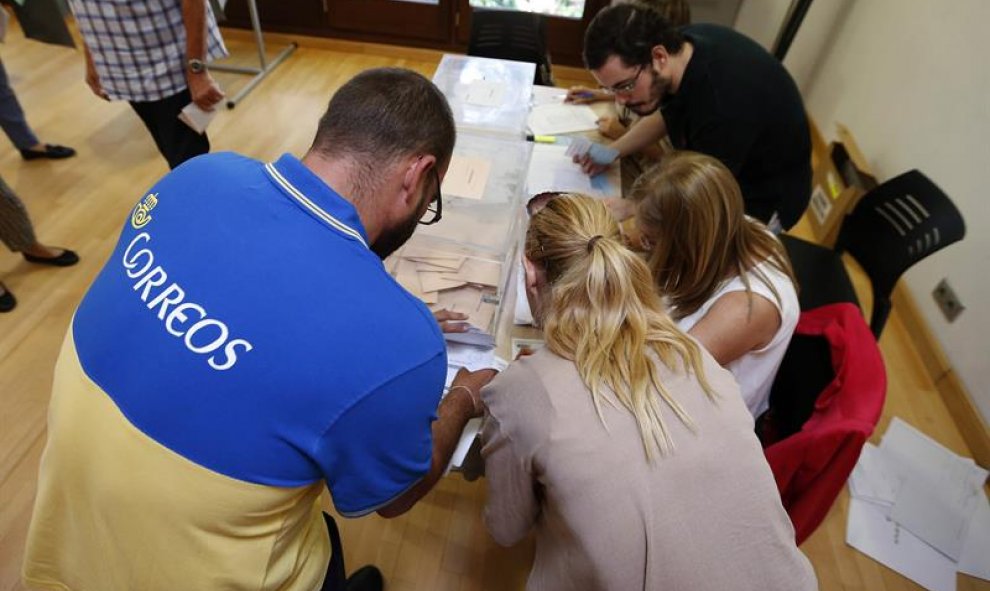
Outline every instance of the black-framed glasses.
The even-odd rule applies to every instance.
[[[439,175],[435,166],[431,168],[436,182],[436,192],[428,207],[422,218],[417,223],[424,225],[430,225],[439,222],[442,216],[442,205],[441,182]]]
[[[602,86],[601,89],[610,94],[629,94],[634,90],[640,76],[647,64],[641,64],[637,69],[636,74],[627,80],[612,86]]]

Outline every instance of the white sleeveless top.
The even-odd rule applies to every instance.
[[[781,302],[754,271],[750,270],[747,274],[752,292],[767,299],[777,308],[781,318],[781,323],[771,342],[761,349],[751,351],[724,366],[736,377],[746,405],[755,418],[767,410],[771,386],[792,336],[797,323],[800,311],[796,290],[791,280],[766,261],[756,267],[767,277],[779,294]],[[746,290],[741,278],[737,276],[724,282],[708,300],[696,312],[676,322],[684,332],[690,331],[708,312],[717,300],[727,293]]]

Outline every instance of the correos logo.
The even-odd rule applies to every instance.
[[[210,317],[203,306],[186,300],[186,291],[174,281],[165,287],[169,274],[159,265],[155,265],[155,254],[147,246],[152,239],[149,233],[141,232],[131,240],[123,254],[122,263],[128,278],[136,280],[133,287],[149,310],[154,311],[168,333],[180,339],[187,349],[195,354],[208,355],[207,362],[210,367],[219,371],[231,369],[238,361],[238,355],[250,351],[255,347],[248,341],[240,338],[231,338],[231,332],[224,322]],[[133,225],[138,212],[132,218]],[[147,224],[149,217],[142,224]]]
[[[136,206],[132,213],[131,220],[131,224],[133,228],[140,229],[147,225],[152,219],[150,212],[158,204],[157,194],[149,194]]]

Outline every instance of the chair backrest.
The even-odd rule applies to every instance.
[[[874,306],[870,326],[878,339],[890,309],[890,295],[899,277],[914,264],[935,252],[963,238],[965,234],[965,224],[959,211],[946,194],[920,171],[911,170],[879,185],[864,195],[854,209],[843,221],[835,250],[849,252],[865,270],[872,283]]]
[[[472,8],[471,31],[467,54],[473,56],[512,60],[533,63],[537,65],[534,83],[549,86],[553,85],[551,66],[546,41],[546,18],[540,14],[514,10],[491,10]]]
[[[856,304],[838,303],[802,312],[795,333],[795,338],[788,350],[783,363],[792,367],[782,367],[771,395],[768,433],[777,432],[777,436],[763,437],[764,451],[780,492],[783,504],[794,525],[797,543],[803,542],[817,527],[825,517],[856,463],[863,445],[871,434],[880,417],[886,393],[886,373],[879,349]],[[805,413],[800,430],[788,435],[786,421],[796,419],[801,412]],[[824,385],[815,397],[802,399],[807,386],[817,388]],[[784,424],[778,425],[778,409],[789,409],[796,414],[784,413],[780,418]],[[806,370],[807,384],[799,379],[802,370]],[[821,346],[808,346],[808,341],[818,339]],[[827,364],[830,370],[821,370]]]

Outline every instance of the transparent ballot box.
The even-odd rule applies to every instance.
[[[462,130],[521,138],[525,135],[535,73],[535,64],[522,62],[449,54],[444,54],[432,80],[446,97],[451,107],[458,129]]]
[[[443,202],[442,218],[438,223],[418,228],[417,234],[468,246],[480,251],[488,252],[497,258],[504,258],[513,246],[513,234],[519,205],[525,185],[532,144],[521,139],[511,139],[460,132],[442,187]]]
[[[445,309],[467,314],[469,324],[493,337],[501,319],[502,302],[512,266],[509,262],[511,253],[504,256],[416,233],[405,245],[386,260],[386,268],[406,290],[426,303],[431,310]]]

